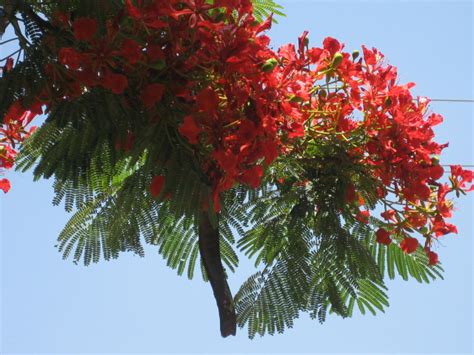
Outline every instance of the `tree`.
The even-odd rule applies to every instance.
[[[388,303],[383,280],[396,274],[426,282],[442,275],[436,254],[431,248],[438,237],[457,230],[444,220],[451,215],[452,206],[446,195],[471,190],[472,172],[451,166],[450,185],[439,181],[444,172],[438,157],[444,146],[435,142],[432,127],[442,121],[441,115],[428,112],[428,98],[413,99],[410,89],[414,84],[398,85],[396,68],[383,64],[383,55],[374,48],[347,54],[338,40],[328,37],[321,48],[310,48],[307,32],[299,38],[297,46],[290,44],[272,52],[265,32],[272,25],[272,16],[264,20],[266,12],[279,10],[272,1],[258,1],[255,13],[249,0],[87,1],[57,1],[5,1],[3,25],[13,25],[24,57],[20,62],[8,57],[0,83],[0,115],[3,119],[2,167],[9,168],[16,153],[10,145],[23,142],[15,166],[23,171],[34,167],[35,178],[55,177],[55,205],[64,200],[66,209],[74,214],[59,237],[58,247],[64,256],[86,264],[116,257],[124,250],[143,255],[142,241],[158,246],[169,266],[192,279],[199,256],[203,278],[210,281],[218,307],[223,337],[236,333],[236,324],[249,326],[249,335],[283,332],[303,310],[322,322],[330,311],[344,317],[350,316],[356,303],[361,312],[383,310]],[[233,299],[223,265],[233,272],[238,262],[235,245],[262,268],[244,283]],[[25,126],[46,108],[49,118],[30,136]],[[16,16],[25,21],[23,31]],[[422,248],[415,234],[425,241]]]

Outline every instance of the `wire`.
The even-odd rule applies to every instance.
[[[455,102],[470,103],[474,103],[474,100],[470,99],[429,99],[430,101],[435,102]]]
[[[449,167],[453,165],[459,165],[464,168],[474,168],[474,165],[466,164],[439,164],[443,167]]]
[[[474,168],[474,165],[460,164],[452,164],[455,165],[460,165],[463,169],[470,168]],[[443,167],[447,168],[445,167],[449,167],[452,165],[445,164],[441,164],[439,165]],[[443,174],[445,175],[449,175],[450,173],[450,171],[446,171],[446,169]]]

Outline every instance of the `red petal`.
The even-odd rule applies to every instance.
[[[3,190],[4,193],[6,193],[10,190],[11,186],[10,182],[9,180],[4,178],[5,179],[0,179],[0,190]]]
[[[380,228],[381,229],[377,230],[376,235],[377,236],[376,241],[381,244],[387,245],[391,244],[392,241],[390,237],[390,233],[385,230],[386,229]]]
[[[325,50],[326,49],[333,55],[342,49],[342,47],[339,41],[331,37],[326,37],[323,42],[323,46]]]
[[[363,210],[365,211],[359,211],[357,215],[356,214],[355,219],[362,223],[367,224],[369,220],[370,214],[370,213],[371,212]]]
[[[417,238],[407,237],[400,243],[400,247],[404,253],[408,253],[406,254],[413,253],[417,249],[419,244]]]
[[[266,30],[270,29],[272,25],[272,21],[273,15],[272,13],[265,21],[258,26],[257,25],[256,32],[257,34]]]
[[[150,187],[150,191],[153,197],[155,197],[159,196],[163,188],[165,181],[165,177],[163,176],[155,176],[152,180]]]
[[[190,144],[196,144],[199,142],[198,139],[199,135],[201,131],[200,127],[197,125],[192,116],[186,116],[182,124],[179,128],[179,130],[180,134],[187,138]]]
[[[437,253],[430,251],[429,252],[428,250],[427,255],[429,259],[429,265],[435,265],[439,262],[438,255]]]
[[[261,179],[263,175],[263,170],[262,166],[258,165],[257,165],[248,170],[241,175],[240,180],[242,182],[252,187],[252,188],[256,188],[260,185]]]
[[[196,97],[196,104],[199,111],[205,112],[214,115],[216,114],[219,102],[219,99],[216,92],[211,88],[209,87],[202,90]]]
[[[83,17],[75,20],[72,26],[73,28],[75,38],[80,41],[90,41],[97,31],[98,26],[96,20],[91,18]]]
[[[128,14],[132,17],[138,19],[142,17],[142,14],[138,8],[134,6],[131,0],[126,0],[126,3],[125,3]]]
[[[157,103],[161,101],[163,95],[165,90],[165,86],[161,84],[155,83],[154,84],[150,84],[145,87],[142,92],[141,97],[144,104],[146,108],[150,109],[151,108]]]

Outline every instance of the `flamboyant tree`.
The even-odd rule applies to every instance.
[[[269,12],[279,12],[279,7],[269,0],[214,0],[36,1],[4,0],[0,18],[0,32],[10,25],[18,40],[17,60],[6,52],[0,82],[0,169],[32,169],[36,179],[54,177],[55,205],[65,201],[66,210],[74,213],[57,241],[60,252],[86,264],[116,257],[124,250],[143,255],[143,242],[157,246],[169,266],[192,279],[197,264],[211,285],[218,306],[222,336],[235,335],[236,325],[249,325],[249,335],[282,332],[303,310],[323,322],[329,310],[343,317],[350,316],[356,303],[361,312],[382,310],[388,305],[383,277],[398,274],[424,283],[442,275],[433,246],[440,237],[457,231],[447,220],[454,209],[448,195],[472,191],[473,173],[453,165],[448,182],[442,179],[444,172],[438,158],[446,144],[435,143],[432,127],[442,122],[441,116],[429,110],[429,99],[410,94],[413,83],[398,84],[396,68],[385,63],[383,55],[374,47],[348,53],[337,39],[327,37],[320,47],[310,47],[306,31],[295,45],[288,44],[273,52],[266,32],[273,23]],[[236,248],[254,259],[259,271],[249,278],[233,298],[223,264],[233,272],[238,263]],[[29,123],[39,114],[48,114],[45,122],[32,133]],[[10,187],[7,178],[0,179],[0,188],[7,192]]]

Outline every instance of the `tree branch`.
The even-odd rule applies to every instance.
[[[22,46],[26,45],[25,38],[21,33],[20,29],[18,25],[18,20],[15,16],[16,12],[21,12],[25,16],[26,16],[36,23],[36,24],[44,33],[48,31],[53,32],[57,32],[60,30],[54,26],[49,22],[40,17],[33,9],[30,4],[29,4],[23,0],[6,0],[5,5],[1,8],[0,17],[0,39],[3,34],[10,23],[14,28],[15,32],[19,38],[20,42],[20,46],[24,49],[26,49]]]
[[[14,10],[14,6],[15,0],[10,0],[12,1],[5,1],[3,7],[0,7],[0,39],[3,35],[10,22],[10,17],[12,13]]]
[[[236,334],[236,315],[232,295],[226,279],[226,275],[222,263],[221,259],[218,229],[213,227],[211,223],[207,212],[202,212],[200,216],[199,231],[199,247],[202,260],[215,297],[219,313],[221,336],[225,337]]]

